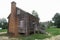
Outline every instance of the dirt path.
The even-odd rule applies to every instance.
[[[0,34],[4,34],[8,32],[0,32]]]
[[[56,35],[58,36],[53,36],[50,38],[46,38],[42,40],[60,40],[60,35]]]
[[[50,38],[46,38],[42,40],[60,40],[60,35],[56,35],[58,36],[53,36]],[[16,38],[11,38],[11,39],[6,36],[0,36],[0,40],[20,40]],[[37,40],[41,40],[39,39],[34,39]]]

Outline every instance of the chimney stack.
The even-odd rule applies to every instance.
[[[12,1],[14,2],[11,2],[11,13],[15,15],[16,13],[16,2]]]
[[[9,31],[10,35],[16,37],[14,36],[18,36],[18,21],[16,13],[16,4],[13,0],[13,2],[11,2],[11,14],[9,20]]]

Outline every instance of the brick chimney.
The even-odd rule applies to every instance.
[[[13,37],[18,36],[18,21],[16,13],[16,4],[13,0],[13,2],[11,2],[11,14],[9,20],[9,30],[10,36],[15,36]]]
[[[16,13],[16,4],[13,0],[13,2],[11,2],[11,14],[15,15]]]

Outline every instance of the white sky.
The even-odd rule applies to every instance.
[[[54,13],[58,13],[56,12],[60,13],[60,0],[0,0],[0,18],[4,18],[3,17],[7,19],[7,18],[11,11],[11,2],[14,1],[16,2],[17,7],[18,7],[30,13],[32,12],[32,10],[38,11],[37,12],[38,14],[41,22],[48,21],[52,19],[52,17],[56,14]]]

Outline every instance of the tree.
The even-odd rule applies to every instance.
[[[38,14],[34,9],[32,12],[32,15],[38,18],[39,18],[38,15]]]
[[[5,22],[4,23],[8,21],[4,18],[3,19],[2,17],[1,22]]]
[[[7,26],[7,22],[4,22],[2,26],[2,29],[7,29],[8,25]]]
[[[0,19],[0,28],[5,29],[7,29],[8,25],[7,20],[5,18],[1,18],[3,19]]]
[[[56,28],[60,28],[60,14],[58,13],[56,13],[52,20],[54,21],[54,25],[58,27]]]
[[[53,22],[52,21],[48,21],[48,27],[49,29],[52,25],[53,27]]]

